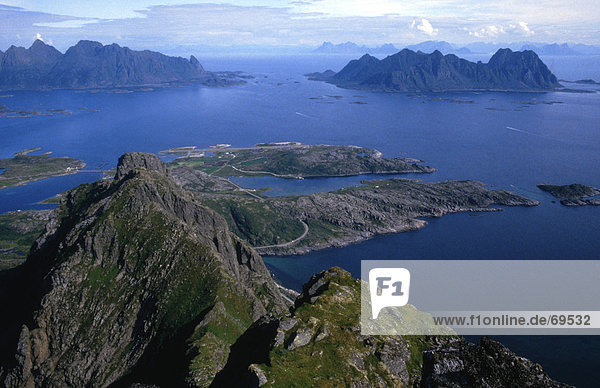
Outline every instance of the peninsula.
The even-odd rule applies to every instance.
[[[326,81],[343,88],[377,91],[406,92],[430,92],[484,90],[523,91],[550,91],[561,87],[556,77],[533,51],[529,50],[514,52],[509,49],[500,49],[491,58],[488,63],[474,63],[451,54],[445,55],[437,50],[430,54],[405,49],[382,60],[366,54],[359,59],[350,61],[341,71],[335,73],[330,70],[323,73],[315,73],[305,74],[312,80]]]
[[[540,202],[519,196],[503,190],[488,190],[483,183],[472,181],[452,181],[428,183],[405,179],[368,180],[359,187],[351,187],[331,192],[279,197],[264,197],[259,190],[246,189],[224,177],[233,175],[242,176],[269,175],[284,178],[324,176],[341,176],[372,173],[433,172],[434,168],[423,166],[418,160],[409,158],[384,158],[378,151],[362,147],[349,146],[307,145],[292,142],[263,144],[248,148],[226,148],[215,151],[218,156],[208,157],[197,154],[207,151],[190,147],[175,149],[170,152],[197,152],[196,156],[177,159],[169,164],[169,173],[177,184],[190,191],[204,204],[223,216],[234,233],[248,242],[262,254],[299,254],[335,246],[342,246],[365,240],[379,234],[404,232],[421,228],[427,224],[421,217],[438,217],[448,213],[464,211],[493,211],[490,205],[535,206]]]

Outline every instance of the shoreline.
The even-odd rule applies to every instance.
[[[260,249],[259,254],[262,256],[273,257],[278,256],[291,257],[304,255],[313,252],[333,248],[340,248],[360,243],[379,236],[416,231],[422,229],[428,225],[428,221],[420,218],[413,218],[408,222],[397,227],[391,226],[375,231],[353,231],[356,233],[350,233],[346,236],[332,239],[327,242],[306,246],[258,247],[253,247],[253,249]],[[462,209],[454,211],[444,212],[434,215],[421,218],[440,218],[447,214],[466,213],[499,212],[504,210],[501,208],[478,208],[474,209]]]
[[[30,183],[50,178],[72,175],[80,173],[103,173],[103,171],[97,170],[81,170],[86,166],[84,162],[84,166],[80,169],[69,171],[62,172],[62,173],[43,176],[36,176],[26,180],[20,181],[16,184],[12,185],[4,185],[0,186],[0,190],[7,189],[5,188],[24,186]]]

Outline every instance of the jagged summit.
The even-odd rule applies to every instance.
[[[560,86],[555,76],[532,50],[514,52],[509,49],[499,49],[487,64],[470,62],[453,54],[444,55],[437,49],[430,54],[404,49],[381,60],[369,55],[364,55],[360,59],[351,61],[337,74],[328,76],[311,74],[312,79],[321,79],[342,87],[357,89],[388,91],[435,91],[458,90],[501,90],[532,91],[553,90]]]
[[[1,56],[0,71],[0,89],[46,89],[91,88],[144,85],[186,81],[204,81],[212,85],[225,84],[227,80],[221,80],[212,73],[206,72],[197,59],[192,56],[189,60],[178,57],[171,57],[147,50],[137,51],[114,44],[104,45],[97,41],[81,40],[63,54],[51,46],[38,39],[28,49],[12,46]]]
[[[119,180],[128,175],[135,173],[138,169],[142,169],[150,171],[154,171],[167,176],[168,172],[164,163],[155,154],[136,152],[130,152],[122,155],[118,160],[117,171],[115,176],[115,180]]]
[[[40,39],[36,39],[32,44],[29,49],[30,50],[37,50],[41,48],[52,47],[44,42],[44,41]]]

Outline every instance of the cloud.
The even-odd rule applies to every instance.
[[[52,45],[53,43],[54,42],[50,39],[44,39],[40,33],[36,33],[33,39],[35,40],[39,40],[47,44]]]
[[[285,1],[283,6],[256,6],[258,0],[226,0],[227,4],[198,4],[154,6],[138,11],[135,17],[107,19],[67,16],[33,11],[21,8],[0,7],[0,50],[13,45],[30,46],[32,37],[39,33],[46,41],[50,35],[59,50],[64,50],[81,39],[97,40],[103,43],[115,43],[137,49],[149,49],[186,55],[200,49],[210,51],[210,47],[253,46],[295,46],[302,45],[319,46],[323,41],[342,42],[350,41],[369,46],[376,46],[389,42],[398,46],[415,43],[434,36],[443,36],[444,40],[455,43],[474,41],[520,41],[533,36],[538,41],[573,41],[591,44],[600,44],[597,20],[592,23],[582,20],[573,21],[552,19],[547,14],[534,18],[530,16],[498,11],[496,2],[491,6],[484,0],[475,17],[465,10],[462,16],[439,15],[435,12],[414,13],[412,8],[400,9],[402,5],[415,6],[395,0],[374,0],[374,10],[370,13],[363,13],[363,8],[372,3],[361,0],[287,0],[298,2],[307,2],[313,5],[295,5]],[[354,7],[344,15],[332,13],[336,4],[341,10],[347,1]],[[538,12],[539,6],[526,5],[527,13]],[[433,3],[455,3],[459,0],[434,0]],[[468,6],[452,5],[455,14]],[[183,2],[196,0],[157,0],[157,2]],[[535,20],[535,26],[528,25],[527,20]],[[479,16],[486,11],[492,16]],[[244,3],[247,5],[234,5],[230,3]],[[548,0],[538,0],[547,5]]]
[[[493,25],[485,26],[472,30],[468,30],[468,34],[473,37],[480,38],[495,38],[500,36],[509,34],[515,37],[521,37],[523,36],[528,37],[532,36],[536,33],[529,28],[526,22],[521,21],[515,24],[508,24],[506,27],[502,25]]]
[[[418,25],[414,19],[411,25],[411,28],[416,28],[427,35],[432,36],[434,36],[438,34],[439,30],[435,28],[434,29],[432,25],[427,19],[423,18],[422,17],[420,25],[419,23]]]
[[[469,31],[469,35],[472,36],[479,38],[485,38],[489,37],[493,38],[497,37],[502,34],[505,34],[506,32],[503,26],[501,25],[498,26],[492,25],[484,27],[483,27],[478,30],[473,31]]]
[[[34,23],[34,26],[42,27],[57,28],[70,28],[75,29],[80,28],[88,24],[95,23],[100,20],[86,19],[73,19],[71,20],[66,20],[55,22],[48,22]]]
[[[522,31],[523,31],[526,36],[530,36],[534,35],[534,31],[531,30],[526,22],[521,21],[521,22],[518,23],[518,25]]]

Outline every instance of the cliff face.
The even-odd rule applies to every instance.
[[[7,89],[87,88],[94,88],[156,84],[182,81],[205,80],[209,83],[215,83],[217,80],[214,74],[205,71],[196,58],[192,56],[189,60],[178,57],[171,57],[152,51],[136,51],[114,44],[104,46],[98,42],[83,40],[67,50],[64,55],[54,48],[37,39],[29,49],[11,46],[1,58],[0,73],[0,88]]]
[[[342,87],[372,90],[397,91],[431,91],[464,90],[551,90],[560,86],[556,78],[533,51],[514,52],[509,49],[499,49],[487,64],[471,62],[451,54],[443,55],[437,50],[430,54],[405,49],[397,53],[380,60],[367,54],[359,59],[349,62],[341,71],[327,79],[327,81]]]
[[[36,241],[25,264],[15,269],[0,274],[0,307],[3,312],[0,322],[0,380],[8,387],[34,386],[106,386],[119,380],[123,385],[139,382],[159,384],[206,386],[226,362],[230,345],[255,320],[268,312],[279,313],[288,307],[259,256],[243,242],[230,233],[224,220],[214,212],[197,204],[186,192],[176,186],[157,157],[149,154],[126,154],[120,159],[115,182],[106,181],[83,185],[69,192],[42,236]]]

